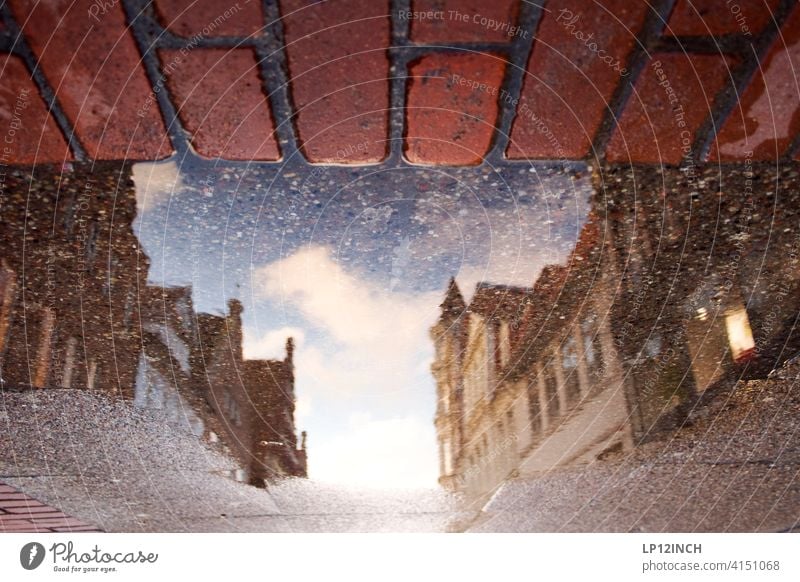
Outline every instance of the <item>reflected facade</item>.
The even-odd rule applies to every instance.
[[[466,303],[455,281],[451,282],[431,334],[437,350],[432,370],[437,382],[436,424],[440,453],[440,484],[476,496],[487,495],[509,478],[539,476],[557,467],[580,465],[626,451],[687,424],[687,416],[705,397],[733,387],[737,381],[764,378],[800,349],[796,318],[800,311],[798,247],[798,199],[796,189],[775,196],[776,187],[794,179],[790,171],[773,178],[769,168],[738,169],[708,170],[692,185],[681,170],[655,169],[595,171],[592,208],[570,256],[563,262],[544,266],[529,289],[479,283]]]
[[[95,390],[132,401],[136,405],[166,416],[172,425],[232,454],[241,467],[231,476],[257,486],[281,477],[306,475],[305,435],[298,440],[294,422],[295,395],[292,339],[287,337],[283,359],[246,359],[243,354],[242,303],[234,298],[229,300],[226,313],[213,314],[196,311],[191,286],[156,286],[147,281],[151,263],[133,229],[138,205],[129,165],[97,164],[92,169],[87,166],[14,172],[7,180],[7,195],[3,201],[2,252],[0,278],[0,376],[5,389],[33,388]]]

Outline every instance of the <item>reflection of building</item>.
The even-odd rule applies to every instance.
[[[174,425],[214,442],[220,440],[242,464],[242,477],[259,486],[266,478],[306,475],[305,447],[298,449],[294,423],[294,380],[291,339],[284,360],[245,360],[242,355],[241,304],[232,299],[227,317],[195,313],[190,288],[160,288],[146,285],[149,264],[131,227],[136,214],[135,197],[126,166],[109,167],[97,164],[88,178],[81,170],[61,174],[36,168],[36,179],[19,171],[8,177],[2,201],[3,218],[0,239],[0,376],[5,387],[64,388],[100,390],[132,399],[137,406],[161,411]]]
[[[181,425],[198,435],[206,435],[213,441],[220,436],[243,467],[240,478],[256,485],[263,485],[264,481],[285,476],[306,476],[305,448],[298,449],[294,423],[294,380],[292,339],[288,340],[285,360],[244,360],[242,353],[242,306],[238,300],[229,300],[229,315],[223,316],[194,312],[190,288],[166,288],[147,287],[146,313],[142,312],[144,349],[140,361],[135,400],[139,406],[164,410],[175,424]]]
[[[293,342],[287,339],[285,359],[281,360],[244,360],[242,353],[242,306],[237,300],[230,300],[228,317],[202,314],[198,316],[199,343],[192,357],[194,368],[201,371],[197,380],[197,389],[202,392],[218,416],[224,420],[224,429],[232,448],[248,470],[248,481],[254,484],[281,476],[306,476],[306,458],[304,444],[298,451],[294,423],[295,393],[294,388]]]
[[[474,494],[487,493],[510,475],[543,471],[560,464],[588,459],[612,447],[630,443],[630,438],[620,364],[609,327],[608,312],[613,290],[614,271],[607,265],[599,222],[595,218],[587,223],[567,266],[545,266],[532,289],[479,284],[468,307],[451,299],[460,295],[453,281],[434,333],[438,353],[433,368],[440,394],[437,430],[442,451],[442,485]],[[441,414],[448,406],[457,413],[447,416]]]
[[[138,242],[131,228],[136,211],[132,192],[118,191],[119,173],[99,164],[96,173],[89,179],[37,168],[35,177],[16,171],[8,177],[2,202],[3,218],[0,234],[3,296],[0,374],[7,384],[102,390],[127,397],[132,396],[140,345],[138,334],[137,291],[147,272],[148,260],[138,250]]]
[[[436,424],[440,450],[442,485],[474,495],[487,494],[505,479],[517,475],[534,475],[559,466],[589,462],[610,452],[624,450],[675,426],[706,391],[726,388],[732,379],[761,377],[800,350],[800,338],[794,322],[800,310],[800,239],[795,232],[800,214],[800,195],[789,192],[780,200],[771,199],[769,174],[754,185],[753,176],[730,170],[722,182],[730,192],[749,192],[750,196],[719,194],[715,189],[721,178],[704,178],[689,197],[685,174],[676,170],[639,169],[636,175],[608,168],[596,176],[598,188],[592,211],[566,264],[545,266],[531,289],[479,284],[469,306],[451,281],[439,320],[431,331],[437,351],[432,369],[439,391]]]

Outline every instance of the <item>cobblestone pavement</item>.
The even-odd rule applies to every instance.
[[[508,481],[492,498],[470,524],[462,527],[477,532],[516,532],[559,531],[569,532],[756,531],[797,531],[800,523],[800,428],[797,423],[800,406],[796,369],[792,377],[738,383],[734,390],[716,395],[708,404],[697,407],[681,430],[645,444],[628,455],[596,462],[589,466],[556,471],[531,479]]]

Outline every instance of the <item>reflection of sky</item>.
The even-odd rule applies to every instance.
[[[588,208],[589,177],[520,169],[493,171],[482,168],[461,169],[304,167],[300,169],[184,167],[169,163],[135,165],[138,212],[135,229],[151,262],[148,282],[155,285],[191,285],[197,310],[223,314],[227,299],[237,297],[244,301],[245,357],[281,358],[286,336],[296,337],[297,426],[309,431],[309,469],[313,478],[371,485],[433,485],[439,471],[433,424],[435,390],[429,367],[434,352],[428,335],[449,277],[456,276],[467,297],[478,281],[529,286],[543,264],[562,261],[573,245]]]

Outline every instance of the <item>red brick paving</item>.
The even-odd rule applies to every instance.
[[[515,0],[496,0],[492,2],[481,0],[415,0],[411,3],[412,11],[412,18],[408,19],[410,23],[411,40],[418,43],[489,42],[508,42],[523,32],[516,29],[519,2]]]
[[[499,109],[498,104],[506,63],[500,56],[481,54],[439,54],[425,57],[410,67],[410,85],[407,102],[406,157],[413,163],[436,165],[478,165],[489,150]]]
[[[785,24],[765,60],[743,93],[738,104],[730,114],[709,154],[709,160],[743,160],[751,157],[755,160],[771,160],[783,154],[794,137],[800,130],[800,91],[796,77],[800,71],[800,8],[796,8]],[[795,70],[795,75],[787,73]]]
[[[10,514],[48,514],[54,511],[53,509],[43,504],[29,500],[27,500],[18,505],[11,505],[12,502],[8,502],[3,505],[3,509]]]
[[[249,36],[258,32],[264,24],[260,0],[226,0],[221,2],[217,0],[156,0],[155,4],[157,13],[163,26],[175,34],[186,37],[201,35],[209,37],[232,36]]]
[[[63,513],[32,498],[10,486],[0,483],[0,532],[9,533],[81,532],[97,532],[101,530],[76,518],[68,516]]]
[[[500,106],[516,109],[506,154],[511,159],[585,159],[605,154],[609,161],[678,163],[685,128],[704,144],[712,135],[695,136],[698,127],[708,132],[709,105],[727,80],[726,66],[742,56],[705,54],[703,44],[713,46],[716,34],[758,40],[779,0],[676,0],[665,35],[705,37],[709,42],[689,45],[687,58],[676,54],[658,56],[672,68],[670,85],[682,95],[687,127],[677,128],[663,89],[646,67],[635,83],[636,94],[627,99],[617,129],[611,124],[606,152],[591,152],[599,130],[620,82],[626,82],[628,61],[642,27],[649,3],[624,0],[547,0],[537,30],[510,31],[508,26],[519,24],[519,2],[508,0],[412,0],[408,40],[416,44],[409,70],[390,71],[389,54],[406,55],[405,48],[390,54],[391,12],[389,0],[280,1],[288,74],[288,96],[279,90],[272,113],[252,47],[234,48],[229,54],[206,43],[215,37],[252,35],[260,51],[272,45],[264,30],[263,4],[254,0],[156,0],[157,17],[174,33],[194,40],[191,48],[170,73],[165,97],[173,101],[198,153],[211,158],[276,161],[281,158],[274,131],[274,117],[290,120],[302,153],[311,163],[380,163],[388,155],[390,83],[394,75],[413,75],[435,63],[447,63],[459,52],[435,53],[426,44],[497,42],[502,53],[521,35],[535,35],[520,98]],[[52,4],[30,0],[10,0],[11,9],[39,63],[38,74],[55,92],[59,120],[66,119],[90,159],[161,159],[173,153],[162,116],[120,3],[97,4],[96,0]],[[797,13],[785,28],[743,94],[739,105],[719,102],[732,114],[724,120],[709,154],[712,160],[742,161],[752,148],[755,160],[770,160],[785,154],[800,132],[798,90],[789,65],[798,65]],[[463,145],[482,153],[497,136],[474,125],[471,114],[495,124],[496,101],[480,95],[465,95],[444,83],[423,84],[410,79],[406,103],[424,104],[428,111],[407,110],[408,159],[416,164],[468,164],[477,161],[458,146]],[[3,164],[57,163],[73,157],[65,139],[20,57],[6,55],[0,74],[0,109],[11,112],[23,88],[32,95],[12,146],[1,150]],[[266,62],[269,84],[284,75],[279,60]],[[175,48],[161,44],[157,55],[168,62],[177,55]],[[431,136],[453,141],[438,147],[417,138]],[[460,116],[429,107],[460,107]],[[745,44],[729,43],[733,50],[750,51]],[[657,38],[648,38],[647,47],[657,46]],[[629,140],[630,157],[623,139]]]
[[[732,58],[715,55],[687,55],[679,53],[654,54],[646,64],[635,86],[635,92],[631,97],[607,148],[607,159],[612,162],[636,162],[678,164],[693,144],[696,131],[712,110],[712,105],[717,94],[729,80],[729,68],[735,63]],[[683,117],[677,108],[683,107]],[[660,62],[660,67],[653,66]]]
[[[389,0],[340,0],[336,2],[310,3],[305,0],[281,0],[280,4],[283,17],[291,82],[291,90],[297,115],[296,123],[302,150],[309,160],[316,163],[365,163],[382,161],[387,155],[389,91],[389,62],[386,50],[390,43]]]
[[[686,36],[707,36],[729,34],[744,34],[749,30],[751,34],[758,34],[771,20],[771,16],[780,0],[736,0],[729,4],[723,0],[677,0],[669,19],[665,35]]]
[[[88,12],[95,0],[77,0],[63,3],[41,2],[37,0],[11,0],[10,4],[51,85],[89,155],[97,159],[158,159],[168,156],[172,151],[158,108],[150,107],[140,119],[137,113],[150,96],[151,88],[140,62],[140,56],[133,39],[126,27],[122,8],[119,2],[109,7],[98,24]]]
[[[512,127],[511,140],[507,155],[511,158],[577,159],[586,156],[619,80],[627,73],[627,57],[643,24],[648,4],[617,0],[600,3],[587,3],[576,0],[559,0],[548,3],[548,10],[542,17],[536,42],[529,61],[516,118]]]
[[[13,521],[25,518],[21,513],[27,515],[34,515],[35,513],[37,519],[63,518],[67,516],[63,513],[44,506],[44,509],[49,511],[31,511],[20,510],[20,508],[14,508],[17,512],[0,515],[0,521]]]
[[[22,60],[17,56],[6,55],[0,58],[0,110],[8,113],[8,118],[0,118],[0,159],[6,158],[16,163],[32,164],[37,163],[60,162],[73,159],[65,139],[47,109],[46,105]]]
[[[251,49],[204,49],[183,54],[179,50],[159,52],[168,80],[168,85],[174,96],[183,125],[191,132],[193,146],[202,157],[241,160],[276,160],[281,157],[274,131],[274,125],[266,96],[262,91],[255,55]]]

